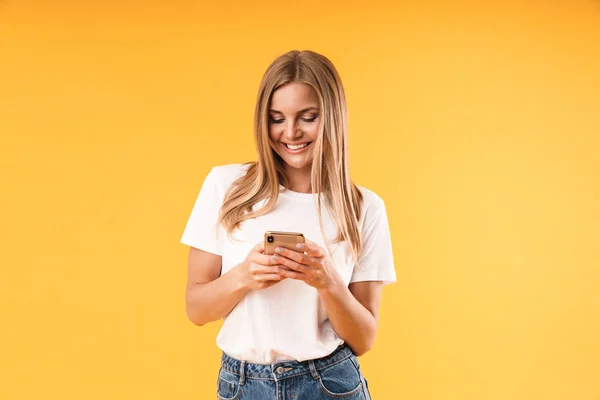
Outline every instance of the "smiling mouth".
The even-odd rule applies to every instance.
[[[308,146],[311,143],[306,143],[295,145],[293,145],[285,143],[284,145],[289,149],[293,151],[299,150],[304,148]]]

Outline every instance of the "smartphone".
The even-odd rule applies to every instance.
[[[265,254],[270,255],[275,254],[275,247],[282,247],[295,250],[298,250],[296,246],[299,243],[304,243],[305,241],[304,235],[302,233],[292,232],[267,231],[264,236],[265,243],[264,241]]]

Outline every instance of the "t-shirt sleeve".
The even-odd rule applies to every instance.
[[[362,235],[362,248],[353,272],[350,282],[371,281],[383,281],[384,285],[396,282],[396,277],[390,231],[385,205],[381,201],[381,205],[374,210],[372,215],[365,216]]]
[[[219,234],[219,229],[217,223],[221,206],[224,198],[224,191],[220,184],[217,173],[214,168],[206,176],[196,200],[186,225],[182,236],[180,242],[187,245],[218,255],[222,255],[222,244]]]

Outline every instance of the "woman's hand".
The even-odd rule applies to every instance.
[[[301,280],[318,290],[326,290],[339,283],[342,283],[342,279],[338,273],[327,259],[325,251],[315,243],[307,240],[304,244],[297,244],[298,251],[293,250],[281,247],[275,248],[276,254],[271,257],[274,262],[282,265],[288,268],[278,268],[278,274],[284,277]]]
[[[265,289],[286,278],[278,273],[278,262],[272,259],[272,257],[264,254],[264,241],[254,247],[248,254],[245,260],[240,264],[236,268],[239,278],[242,282],[244,286],[250,289]]]

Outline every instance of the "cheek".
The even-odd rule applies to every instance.
[[[311,140],[316,141],[318,137],[319,128],[319,124],[316,123],[306,129],[305,131],[311,139]]]
[[[277,144],[278,140],[281,135],[278,133],[276,129],[274,130],[271,128],[269,128],[269,140],[268,140],[270,148],[278,154],[281,155],[279,149],[277,148]]]
[[[276,127],[270,126],[269,127],[269,139],[270,137],[271,141],[276,142],[279,138],[280,134],[278,129]]]

